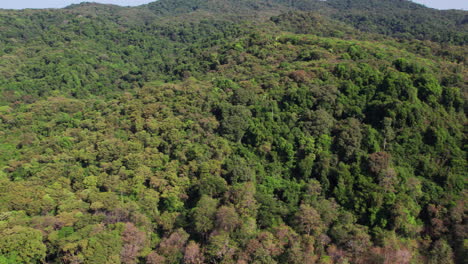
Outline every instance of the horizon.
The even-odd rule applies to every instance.
[[[110,4],[122,6],[137,6],[147,4],[155,1],[153,0],[97,0],[93,1],[71,0],[45,0],[41,1],[29,0],[19,0],[15,1],[11,1],[0,3],[0,9],[13,9],[17,10],[26,9],[51,9],[49,8],[58,9],[63,8],[73,4],[78,4],[84,2],[93,2],[103,4]],[[427,7],[442,10],[449,10],[451,9],[468,11],[468,1],[458,0],[447,0],[442,2],[439,0],[413,0],[413,2],[423,5]]]

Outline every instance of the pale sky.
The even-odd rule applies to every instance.
[[[150,0],[0,0],[0,8],[7,9],[13,9],[36,8],[62,8],[67,6],[71,4],[77,4],[83,2],[96,2],[106,4],[114,4],[124,6],[135,6],[145,4],[154,1]]]
[[[7,9],[39,8],[61,8],[70,5],[70,4],[83,2],[86,0],[0,0],[0,8]],[[468,10],[468,0],[414,0],[414,2],[421,3],[429,7],[441,9],[459,9]],[[90,2],[95,2],[111,4],[115,4],[125,6],[132,6],[144,4],[154,1],[152,0],[87,0]]]

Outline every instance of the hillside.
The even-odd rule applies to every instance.
[[[463,263],[467,258],[466,182],[467,174],[466,100],[468,93],[467,51],[467,12],[433,10],[408,1],[394,0],[296,0],[162,0],[141,6],[129,7],[84,3],[54,10],[0,10],[0,263],[185,263],[190,264],[213,263],[323,263]]]
[[[426,39],[434,41],[448,42],[460,44],[466,44],[468,40],[468,21],[466,12],[460,11],[440,11],[428,8],[410,1],[402,0],[329,0],[325,1],[317,0],[208,0],[160,0],[145,6],[159,16],[182,16],[193,15],[197,16],[210,14],[211,16],[232,15],[242,19],[246,17],[263,18],[289,11],[296,11],[313,12],[350,25],[364,32],[378,33],[406,39]]]

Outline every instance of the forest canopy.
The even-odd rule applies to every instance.
[[[466,11],[437,11],[408,1],[392,0],[299,0],[163,0],[131,8],[82,2],[63,9],[0,11],[0,264],[25,263],[188,263],[299,263],[463,263],[468,258],[466,202],[467,156],[466,120],[468,31]]]

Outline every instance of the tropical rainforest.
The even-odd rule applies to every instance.
[[[61,9],[0,10],[0,263],[129,264],[200,264],[204,263],[245,264],[325,264],[342,263],[404,264],[417,263],[440,264],[466,263],[468,256],[467,180],[468,12],[459,10],[440,11],[404,0],[161,0],[133,8],[84,2]]]

